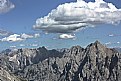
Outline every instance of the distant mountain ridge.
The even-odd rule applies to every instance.
[[[121,48],[115,48],[115,49],[121,53]]]
[[[9,49],[5,49],[7,50],[3,50],[0,54],[8,54],[13,50]]]
[[[95,41],[97,42],[92,43],[85,48],[83,48],[79,46],[73,46],[69,49],[64,49],[58,50],[52,49],[54,50],[48,50],[44,47],[40,47],[35,49],[19,49],[16,51],[12,51],[8,53],[10,54],[1,54],[0,57],[0,72],[1,72],[0,76],[0,80],[3,81],[121,81],[121,54],[116,50],[111,48],[107,48],[104,44],[103,46],[99,41]],[[10,76],[6,78],[3,76]]]

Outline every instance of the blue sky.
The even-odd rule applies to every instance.
[[[31,35],[38,34],[40,34],[40,36],[36,38],[37,37],[30,38],[24,39],[26,40],[12,42],[8,41],[1,41],[0,44],[0,50],[3,50],[9,48],[33,48],[41,46],[45,46],[48,48],[63,48],[70,47],[74,45],[79,45],[83,47],[84,47],[93,42],[97,40],[101,41],[101,43],[106,44],[107,44],[108,47],[121,47],[121,23],[117,24],[118,25],[106,24],[99,24],[94,27],[89,27],[82,30],[80,30],[76,32],[75,31],[68,34],[71,34],[75,36],[74,39],[68,38],[70,39],[60,39],[59,37],[60,33],[50,33],[46,34],[42,31],[33,29],[33,25],[35,25],[38,18],[43,18],[48,15],[51,11],[51,10],[55,9],[61,4],[67,3],[76,2],[76,0],[38,0],[10,0],[15,6],[14,8],[9,11],[4,13],[0,13],[0,29],[3,30],[10,32],[10,34],[6,35],[0,35],[0,39],[7,37],[14,34],[18,34],[20,35],[24,33]],[[121,1],[119,0],[103,0],[108,3],[110,3],[109,2],[114,4],[117,8],[117,9],[121,9]],[[84,0],[87,2],[94,2],[94,0]]]

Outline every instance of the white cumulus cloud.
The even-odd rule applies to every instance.
[[[57,33],[64,33],[73,32],[77,30],[78,29],[88,27],[92,27],[99,24],[116,24],[120,22],[121,20],[121,9],[117,9],[112,3],[108,3],[102,0],[95,0],[95,2],[88,2],[88,3],[82,0],[77,0],[77,2],[72,2],[59,5],[57,8],[52,10],[48,15],[41,18],[39,18],[36,20],[36,24],[34,25],[33,26],[34,29],[38,29],[46,32]]]
[[[36,38],[40,37],[40,34],[39,33],[35,33],[34,36]]]
[[[22,35],[21,33],[21,37],[22,39],[33,38],[34,36],[23,33]]]
[[[62,34],[58,37],[61,39],[74,39],[76,37],[70,34]]]
[[[20,34],[14,34],[7,37],[5,37],[1,39],[0,40],[3,41],[14,42],[21,41],[32,38],[36,38],[38,35],[38,33],[36,37],[35,34],[33,35],[31,35],[23,33],[24,34],[18,35]]]
[[[8,42],[12,41],[10,42],[22,41],[23,39],[19,36],[21,35],[16,34],[12,34],[14,35],[11,35],[7,37],[1,39],[1,41],[10,41]]]
[[[110,37],[114,37],[116,35],[112,34],[107,35]]]
[[[21,47],[24,47],[26,45],[24,44],[20,44]]]
[[[11,2],[8,0],[0,0],[0,13],[4,13],[9,11],[15,7],[15,5]]]
[[[104,43],[107,45],[113,44],[110,42],[106,42],[108,43]]]

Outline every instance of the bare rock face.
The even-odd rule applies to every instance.
[[[5,81],[23,81],[23,79],[29,81],[121,81],[121,55],[118,51],[114,49],[108,48],[100,43],[101,42],[97,41],[96,42],[89,45],[85,48],[85,49],[79,46],[74,46],[69,49],[55,50],[48,50],[44,47],[42,47],[35,49],[18,49],[17,51],[9,53],[10,54],[1,55],[0,58],[0,67],[5,69],[0,70],[2,72],[4,72],[5,76],[8,76],[15,79],[8,80],[4,79],[3,74],[0,75],[0,80]],[[1,78],[2,76],[2,80]]]
[[[0,67],[0,81],[27,81],[23,79],[14,75],[14,74],[9,73],[8,71],[4,70],[4,68]]]

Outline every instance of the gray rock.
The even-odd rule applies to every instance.
[[[3,55],[3,53],[0,57],[0,62],[1,68],[3,68],[5,69],[1,71],[5,71],[6,75],[12,74],[11,77],[13,77],[18,81],[20,80],[20,78],[30,81],[121,81],[121,55],[118,51],[114,49],[108,48],[100,43],[99,41],[94,42],[96,43],[92,43],[85,48],[85,49],[79,46],[74,46],[69,49],[53,50],[48,50],[44,47],[42,47],[35,49],[19,49],[15,52],[12,52],[8,54]],[[16,77],[20,77],[19,79]],[[4,78],[3,76],[2,80]]]

